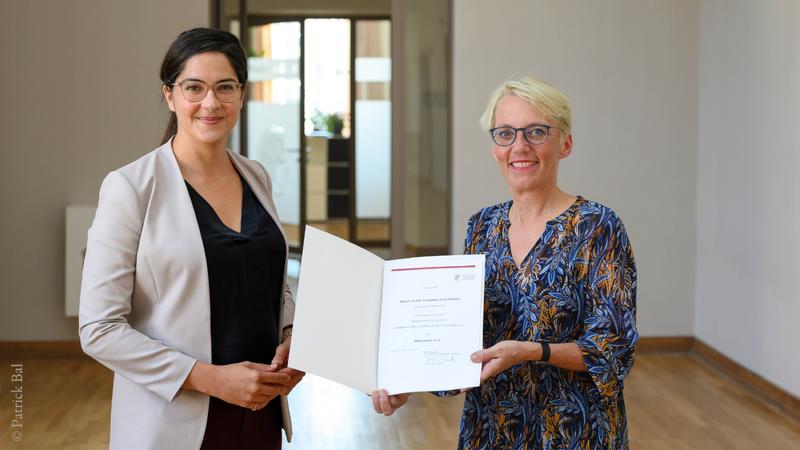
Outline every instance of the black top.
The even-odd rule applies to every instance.
[[[244,179],[241,179],[243,187],[241,233],[237,233],[224,224],[207,201],[187,183],[203,242],[207,261],[210,293],[210,311],[212,354],[212,364],[228,364],[246,361],[270,364],[279,343],[279,312],[286,256],[285,241],[275,223],[258,200]]]

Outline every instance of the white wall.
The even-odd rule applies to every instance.
[[[184,29],[208,24],[209,6],[207,1],[179,0],[166,2],[158,0],[124,1],[87,0],[76,2],[35,0],[4,2],[0,16],[0,94],[3,100],[0,122],[0,235],[0,341],[77,339],[77,320],[64,318],[65,206],[96,204],[99,186],[104,175],[158,146],[166,117],[166,107],[161,104],[158,74],[161,59],[171,41]]]
[[[481,207],[509,199],[509,194],[491,156],[489,138],[477,123],[490,93],[508,77],[534,74],[561,89],[573,103],[574,153],[561,163],[560,184],[563,189],[606,204],[622,216],[632,242],[639,272],[638,323],[641,335],[693,335],[695,258],[697,147],[697,31],[698,3],[694,0],[607,0],[602,2],[530,0],[497,0],[490,5],[478,0],[454,0],[452,250],[461,251],[467,218]]]
[[[700,9],[699,82],[699,152],[696,335],[703,341],[782,388],[800,397],[800,355],[796,341],[800,308],[800,176],[800,72],[800,3],[795,0],[774,0],[755,2],[747,0],[702,0]]]

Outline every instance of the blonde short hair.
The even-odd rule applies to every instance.
[[[529,76],[520,79],[507,81],[493,93],[480,120],[480,126],[487,131],[495,126],[495,111],[498,103],[504,96],[515,95],[527,101],[549,119],[553,121],[563,131],[565,136],[571,134],[571,108],[567,97],[560,91],[544,81]]]

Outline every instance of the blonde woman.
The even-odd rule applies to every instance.
[[[493,156],[510,191],[512,200],[482,209],[469,219],[464,252],[486,254],[484,321],[484,349],[472,354],[472,361],[483,363],[481,386],[466,393],[458,448],[628,448],[627,425],[622,382],[632,366],[636,338],[636,271],[631,246],[621,219],[609,208],[591,200],[564,192],[558,185],[558,164],[572,153],[571,110],[567,99],[557,88],[531,77],[505,83],[492,96],[480,123],[491,136]],[[409,395],[388,396],[385,389],[372,394],[375,410],[388,416],[405,403]],[[452,395],[458,392],[444,392],[437,395]]]

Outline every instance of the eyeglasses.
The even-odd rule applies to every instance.
[[[196,103],[204,100],[207,95],[209,88],[205,82],[197,80],[185,80],[179,83],[174,83],[169,86],[179,86],[183,96],[187,101]],[[217,84],[213,87],[214,94],[219,102],[229,103],[235,101],[238,97],[242,85],[233,81],[225,81]]]
[[[516,140],[517,132],[522,131],[525,139],[528,143],[536,145],[542,144],[546,142],[553,128],[561,130],[560,128],[548,125],[541,124],[537,124],[522,128],[517,128],[505,126],[493,128],[489,130],[491,136],[494,142],[499,146],[505,147],[513,144]]]

